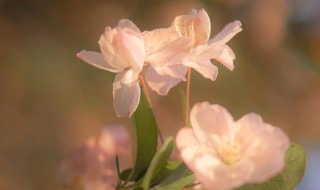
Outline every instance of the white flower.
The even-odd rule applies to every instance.
[[[210,60],[214,59],[218,61],[228,68],[228,69],[233,70],[233,60],[236,58],[231,48],[225,44],[230,40],[230,39],[242,30],[240,21],[235,21],[229,24],[219,33],[213,38],[209,39],[211,28],[210,19],[206,11],[202,9],[198,12],[193,9],[189,14],[185,15],[177,16],[172,23],[172,27],[182,36],[189,36],[193,38],[193,45],[185,55],[183,62],[184,66],[190,67],[194,69],[205,77],[213,81],[216,79],[218,72],[217,67],[212,64]]]
[[[180,151],[182,159],[186,164],[194,173],[198,182],[199,180],[205,189],[230,190],[241,186],[246,183],[260,183],[269,179],[280,172],[285,167],[285,153],[288,148],[290,143],[288,138],[280,129],[263,122],[259,115],[252,113],[245,115],[236,122],[224,107],[217,105],[211,105],[206,102],[196,104],[191,111],[191,120],[192,128],[182,128],[178,133],[176,139],[177,146]]]
[[[141,31],[129,20],[124,19],[119,21],[118,26],[113,29],[106,27],[104,34],[100,38],[99,42],[101,53],[83,50],[77,54],[78,57],[88,63],[98,68],[112,72],[117,73],[113,85],[113,91],[114,107],[116,114],[120,117],[128,116],[130,117],[136,109],[140,100],[140,94],[141,92],[138,79],[143,67],[145,58],[145,49],[144,42]]]

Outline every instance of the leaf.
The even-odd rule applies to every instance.
[[[175,170],[176,170],[181,163],[179,162],[171,161],[167,161],[165,165],[158,174],[152,181],[152,186],[157,185],[160,183],[167,177]]]
[[[122,186],[120,174],[120,168],[118,156],[116,155],[115,159],[116,161],[116,168],[118,179],[117,187],[121,187]]]
[[[239,190],[293,190],[300,182],[305,172],[306,154],[302,147],[300,145],[293,143],[291,143],[291,145],[288,151],[287,150],[285,161],[286,159],[286,166],[284,170],[279,174],[266,182],[261,184],[247,184],[239,188],[236,189]]]
[[[175,170],[163,181],[155,188],[158,190],[179,190],[191,184],[195,179],[195,178],[192,172],[188,169],[184,163],[183,163]]]
[[[141,187],[142,187],[146,190],[148,190],[152,181],[156,175],[158,175],[162,168],[164,168],[169,157],[172,151],[174,146],[173,139],[172,137],[169,137],[164,143],[160,149],[155,155],[142,181],[142,183]]]
[[[126,181],[132,172],[132,168],[128,168],[130,169],[127,169],[121,172],[120,177],[121,180]]]
[[[135,138],[136,142],[135,145],[135,163],[131,173],[127,181],[135,180],[136,182],[142,176],[149,166],[150,163],[156,152],[157,148],[157,137],[158,137],[156,121],[152,111],[147,101],[145,94],[142,91],[139,105],[136,111],[133,116],[135,125]]]

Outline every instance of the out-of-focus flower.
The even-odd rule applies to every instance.
[[[186,164],[194,173],[198,181],[202,184],[204,188],[211,189],[228,190],[236,188],[246,183],[260,183],[265,181],[277,174],[285,167],[285,153],[289,146],[290,142],[288,138],[280,129],[263,122],[259,115],[252,113],[246,115],[237,121],[235,121],[225,108],[219,105],[212,105],[205,102],[196,104],[191,111],[191,123],[193,128],[182,128],[178,133],[176,139],[177,146],[180,151],[182,159]]]
[[[93,137],[86,140],[84,144],[78,148],[61,162],[58,172],[58,179],[61,184],[72,189],[95,190],[110,190],[115,189],[117,182],[117,174],[115,166],[115,158],[117,154],[120,159],[120,166],[124,168],[128,167],[131,154],[129,150],[129,135],[126,129],[122,126],[109,126],[104,129],[98,138]],[[126,159],[121,160],[122,156]]]
[[[136,109],[139,103],[141,93],[138,79],[143,67],[145,56],[145,49],[144,42],[141,31],[129,20],[124,19],[119,21],[118,26],[113,29],[106,27],[104,34],[100,38],[99,42],[101,53],[83,50],[77,54],[78,57],[88,63],[98,68],[112,72],[117,73],[113,85],[113,91],[114,107],[116,114],[120,117],[131,116]]]

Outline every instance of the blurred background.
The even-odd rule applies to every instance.
[[[60,189],[56,179],[57,169],[61,160],[89,137],[98,135],[104,126],[118,123],[130,126],[129,120],[117,118],[112,108],[112,74],[92,67],[77,58],[76,53],[83,49],[99,51],[97,42],[105,27],[110,26],[114,27],[120,19],[127,18],[132,19],[142,31],[157,28],[170,26],[175,16],[188,13],[192,8],[199,9],[204,8],[211,17],[212,29],[211,38],[228,23],[234,20],[240,20],[243,24],[243,31],[228,43],[237,55],[233,73],[218,64],[219,74],[217,81],[211,82],[193,71],[191,85],[191,105],[197,102],[206,101],[223,105],[238,119],[247,112],[256,112],[262,115],[265,121],[280,127],[290,136],[291,140],[299,143],[305,147],[309,154],[309,158],[307,174],[298,189],[309,190],[320,189],[320,14],[320,0],[175,0],[68,0],[0,0],[0,190],[53,190]],[[185,88],[185,83],[181,83],[165,97],[161,97],[154,93],[152,95],[159,124],[165,136],[174,135],[184,122],[183,103],[181,95]]]

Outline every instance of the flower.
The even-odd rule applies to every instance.
[[[113,91],[114,107],[116,114],[120,117],[131,116],[136,109],[139,103],[141,93],[138,79],[143,67],[145,56],[145,49],[144,42],[141,31],[136,26],[136,25],[129,20],[123,19],[118,22],[118,26],[113,29],[106,27],[104,34],[101,35],[99,42],[101,53],[83,50],[76,55],[84,61],[98,68],[112,72],[117,73],[113,85]]]
[[[205,77],[213,81],[216,79],[218,72],[217,67],[212,64],[210,60],[214,59],[218,61],[228,68],[228,69],[233,70],[233,60],[236,58],[231,48],[225,44],[230,40],[230,39],[242,30],[240,21],[235,21],[229,24],[219,33],[213,38],[209,39],[211,28],[210,19],[206,11],[202,9],[198,12],[193,9],[189,14],[177,16],[172,23],[172,27],[178,32],[180,36],[189,36],[193,38],[193,44],[190,48],[188,52],[184,55],[183,65],[190,67],[194,69]]]
[[[193,9],[189,14],[177,16],[170,27],[166,29],[159,29],[149,32],[144,32],[143,37],[145,41],[147,52],[147,57],[146,61],[150,63],[150,65],[145,73],[146,80],[150,88],[152,89],[161,95],[166,95],[170,89],[181,82],[186,80],[185,76],[187,72],[187,67],[190,67],[194,69],[205,77],[213,81],[217,78],[218,71],[217,67],[212,64],[210,60],[214,59],[220,62],[228,68],[228,69],[233,70],[233,62],[235,56],[232,50],[226,43],[235,35],[242,30],[240,21],[235,21],[229,24],[216,36],[209,40],[211,29],[210,19],[206,11],[202,9],[198,12]],[[148,49],[152,49],[152,51],[148,51]]]
[[[171,88],[175,86],[182,81],[186,80],[185,76],[188,69],[182,64],[181,53],[186,51],[186,47],[190,46],[192,42],[191,38],[185,36],[181,36],[172,28],[162,28],[160,29],[156,29],[152,31],[147,31],[143,32],[143,37],[145,41],[146,53],[146,58],[145,62],[148,66],[146,70],[145,75],[146,81],[151,89],[155,91],[161,95],[166,95]]]
[[[129,151],[129,135],[126,129],[122,126],[115,125],[104,128],[104,129],[98,138],[92,137],[86,140],[86,141],[83,145],[79,147],[61,162],[58,172],[58,178],[61,184],[69,187],[72,189],[101,190],[110,190],[115,189],[117,182],[117,174],[115,164],[115,158],[117,154],[120,159],[120,164],[121,168],[125,168],[129,166],[128,157],[130,157]],[[127,159],[121,160],[122,156]]]
[[[202,184],[204,188],[211,189],[228,190],[236,188],[246,183],[260,183],[269,179],[280,172],[285,166],[285,153],[289,146],[290,142],[287,136],[278,128],[263,122],[260,116],[254,113],[250,113],[235,121],[225,108],[219,105],[211,105],[206,102],[195,104],[191,112],[191,120],[192,128],[182,128],[178,133],[176,139],[177,147],[183,160],[186,164],[194,173],[198,181]]]

